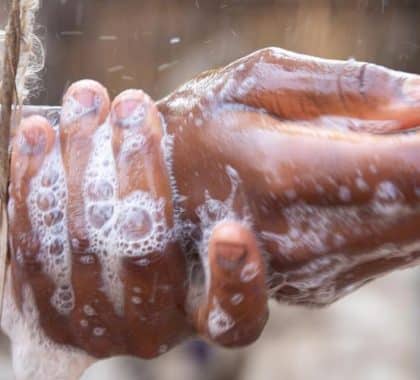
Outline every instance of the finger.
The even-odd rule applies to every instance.
[[[117,350],[121,347],[121,333],[115,308],[103,286],[106,280],[103,275],[104,256],[97,242],[91,239],[91,232],[92,226],[87,205],[88,192],[86,183],[92,175],[89,171],[89,166],[93,159],[96,146],[103,143],[102,134],[110,134],[110,126],[104,123],[108,114],[110,102],[106,89],[98,83],[90,80],[84,80],[75,83],[70,87],[64,96],[60,125],[60,135],[62,159],[66,178],[67,196],[67,211],[68,231],[72,253],[71,268],[71,277],[76,303],[71,315],[71,328],[75,344],[81,346],[92,355],[99,356],[105,355],[110,349]],[[112,172],[111,167],[107,170]]]
[[[24,202],[29,192],[29,187],[28,180],[32,179],[38,172],[43,162],[45,157],[49,152],[54,144],[55,134],[47,120],[39,116],[33,116],[23,120],[17,131],[17,135],[13,141],[12,160],[14,164],[12,168],[13,172],[13,187],[16,192],[15,194],[16,200],[20,203]]]
[[[339,61],[323,59],[293,53],[277,48],[268,48],[256,52],[234,63],[222,71],[224,82],[222,93],[225,99],[265,110],[280,118],[288,120],[305,120],[316,119],[322,116],[336,116],[355,119],[350,122],[350,127],[368,131],[397,130],[416,127],[420,124],[420,76],[393,71],[377,65],[353,61]],[[336,123],[346,126],[346,119],[335,119]],[[320,123],[315,125],[323,127],[332,125]],[[363,123],[363,120],[377,121],[373,123]],[[384,125],[381,129],[381,120]]]
[[[195,155],[194,147],[205,143],[208,154],[218,158],[213,164],[216,172],[218,166],[230,165],[236,169],[243,180],[243,187],[254,211],[256,230],[262,232],[266,248],[274,254],[281,267],[301,259],[306,260],[315,253],[322,254],[342,248],[345,243],[354,253],[363,249],[372,249],[380,242],[416,241],[418,233],[415,228],[418,218],[420,171],[420,138],[418,134],[394,136],[314,130],[291,123],[286,125],[266,115],[237,111],[230,113],[225,111],[204,129],[194,131],[197,143],[186,154]],[[193,173],[199,169],[200,162],[186,162],[186,170]],[[221,122],[224,127],[223,139],[214,131]],[[258,126],[247,130],[246,125]],[[204,188],[212,184],[203,182]]]
[[[160,148],[163,132],[158,111],[152,99],[141,90],[127,90],[122,93],[114,100],[111,113],[111,119],[113,130],[112,146],[116,161],[118,177],[118,185],[119,197],[123,198],[135,190],[150,192],[154,197],[169,196],[170,187],[165,177],[166,171],[164,163],[164,158]]]
[[[253,233],[246,227],[237,222],[220,222],[214,229],[210,238],[208,256],[203,259],[206,272],[207,291],[205,297],[195,311],[194,320],[197,329],[200,334],[217,343],[228,347],[245,345],[253,342],[258,338],[267,320],[268,315],[267,302],[267,296],[265,286],[265,271],[264,264]]]
[[[270,285],[271,292],[275,299],[281,302],[311,306],[325,306],[356,290],[363,285],[370,281],[397,269],[402,269],[419,264],[420,254],[417,244],[410,243],[397,245],[383,245],[378,249],[361,253],[348,255],[334,254],[328,255],[309,261],[300,267],[272,274],[273,280]]]
[[[50,174],[46,164],[54,150],[56,139],[56,134],[46,119],[39,116],[33,116],[23,120],[18,129],[12,145],[9,207],[12,265],[12,270],[18,305],[22,302],[22,288],[27,282],[31,285],[40,314],[40,323],[45,332],[56,341],[65,344],[69,342],[66,330],[67,321],[64,314],[59,311],[54,303],[57,293],[57,271],[61,264],[56,262],[62,259],[56,255],[56,250],[52,249],[61,238],[57,235],[52,222],[59,214],[60,193],[53,191],[45,186]],[[61,306],[65,306],[66,301],[62,301]]]
[[[30,118],[24,119],[18,129],[17,134],[13,141],[11,160],[11,178],[9,208],[11,233],[12,238],[16,240],[16,246],[13,244],[15,253],[14,257],[22,263],[34,264],[34,269],[40,270],[39,259],[39,232],[32,225],[31,216],[32,210],[28,207],[30,195],[34,193],[32,185],[32,180],[37,176],[46,156],[50,151],[52,147],[54,139],[54,132],[46,119],[36,116]],[[30,205],[35,207],[38,205]]]
[[[419,154],[420,134],[400,135],[375,135],[334,131],[315,131],[295,123],[280,122],[267,115],[236,111],[216,115],[205,131],[197,131],[196,135],[199,140],[205,141],[210,152],[215,151],[221,163],[229,164],[246,174],[246,178],[252,178],[252,181],[245,181],[248,191],[252,191],[254,196],[271,194],[274,202],[282,206],[300,200],[313,204],[348,205],[363,204],[372,198],[380,184],[387,181],[394,183],[405,197],[407,201],[417,201],[416,185],[420,180],[419,176],[420,160]],[[215,127],[223,122],[224,128],[223,139],[218,136]],[[190,170],[194,170],[197,163],[192,162]],[[248,129],[247,124],[255,127]]]
[[[388,257],[384,257],[380,258],[371,256],[371,258],[362,256],[356,256],[353,260],[352,264],[348,270],[343,273],[338,277],[335,285],[337,290],[337,298],[341,296],[346,295],[357,289],[364,284],[374,279],[378,278],[398,269],[402,269],[417,266],[420,259],[420,252],[415,245],[409,245],[405,247],[401,246],[388,247]]]
[[[419,126],[414,123],[409,125],[406,129],[401,128],[401,123],[396,120],[378,120],[358,119],[353,117],[341,116],[322,116],[316,119],[311,120],[308,124],[302,123],[302,125],[310,128],[316,128],[333,130],[337,130],[343,132],[347,131],[354,132],[359,132],[375,134],[390,134],[404,131],[408,132],[412,132],[412,128],[416,128]]]
[[[118,213],[116,217],[117,245],[115,254],[122,259],[121,276],[124,280],[124,309],[129,333],[128,340],[132,353],[142,357],[153,357],[163,353],[178,342],[187,332],[184,309],[185,295],[185,262],[179,246],[173,242],[173,198],[163,152],[163,131],[158,111],[154,102],[141,90],[129,90],[120,94],[113,102],[111,113],[111,120],[113,131],[112,145],[117,176],[118,198],[117,203]]]

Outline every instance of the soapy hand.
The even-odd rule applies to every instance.
[[[65,94],[58,129],[37,115],[23,120],[13,141],[9,208],[11,241],[13,296],[18,309],[32,298],[40,328],[48,339],[60,345],[77,347],[96,357],[126,354],[154,358],[195,333],[223,346],[238,346],[250,343],[259,336],[267,319],[267,299],[271,296],[282,302],[309,305],[327,305],[368,281],[391,270],[415,264],[419,258],[420,188],[420,136],[413,129],[420,124],[420,77],[365,63],[323,60],[272,48],[259,51],[220,69],[203,73],[157,103],[140,90],[127,90],[110,102],[106,89],[95,81],[85,80],[73,84]]]

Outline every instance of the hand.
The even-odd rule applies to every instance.
[[[414,129],[420,125],[420,77],[387,69],[368,63],[333,61],[294,54],[274,47],[256,52],[222,69],[205,73],[161,101],[159,107],[174,138],[173,161],[173,175],[176,180],[176,190],[181,196],[184,220],[189,219],[204,232],[208,225],[202,211],[206,208],[209,214],[215,198],[233,206],[234,214],[215,215],[211,225],[224,218],[248,221],[264,255],[269,294],[282,302],[319,306],[328,304],[374,278],[395,269],[416,264],[419,257],[418,237],[420,189],[420,137]]]
[[[258,337],[267,319],[267,296],[271,295],[280,301],[314,305],[328,304],[363,283],[390,270],[414,263],[420,254],[416,246],[419,217],[419,138],[416,133],[395,135],[420,124],[420,78],[367,64],[323,60],[288,53],[278,49],[263,49],[224,68],[202,74],[156,104],[140,90],[125,91],[110,104],[106,90],[94,81],[81,81],[71,86],[64,97],[59,131],[38,115],[22,121],[13,144],[9,211],[11,232],[12,271],[17,305],[23,305],[27,291],[32,293],[38,310],[40,325],[49,338],[59,343],[76,346],[97,357],[126,353],[143,357],[157,356],[195,332],[217,343],[230,347],[250,343]]]

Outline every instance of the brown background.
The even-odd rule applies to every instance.
[[[155,98],[162,97],[177,86],[203,70],[222,65],[257,49],[269,46],[277,46],[304,53],[339,59],[353,58],[371,61],[405,71],[420,72],[420,1],[414,0],[161,0],[43,0],[39,18],[40,25],[38,32],[45,44],[47,56],[42,88],[32,102],[40,104],[58,104],[65,88],[73,81],[86,77],[96,79],[105,84],[113,95],[128,87],[141,88]]]

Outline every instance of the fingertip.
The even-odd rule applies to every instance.
[[[100,124],[106,120],[110,106],[110,98],[107,90],[103,85],[96,81],[88,79],[84,79],[73,83],[67,90],[63,98],[63,104],[61,116],[61,120],[62,124],[70,124],[84,118],[89,118],[93,117],[97,119],[97,123]]]
[[[236,221],[225,221],[219,223],[213,230],[211,238],[214,242],[221,242],[225,241],[234,244],[245,244],[249,245],[254,246],[255,238],[249,228],[249,227],[240,222]]]
[[[251,343],[257,339],[261,333],[267,320],[268,315],[267,296],[265,284],[265,271],[263,258],[257,246],[257,241],[250,227],[238,221],[224,221],[214,227],[209,241],[208,262],[209,267],[208,274],[208,288],[205,296],[196,311],[195,318],[195,324],[199,332],[215,343],[228,347],[241,346]]]
[[[157,108],[154,101],[144,91],[135,89],[130,89],[124,91],[117,96],[112,103],[111,110],[111,121],[114,125],[123,129],[141,128],[148,127],[153,127],[154,121],[156,121],[157,112]]]
[[[32,156],[37,156],[43,154],[47,154],[51,149],[54,143],[55,137],[55,132],[47,119],[38,115],[34,115],[23,120],[20,125],[18,131],[15,141],[15,149],[21,154]]]
[[[232,272],[243,266],[247,255],[247,246],[244,244],[235,244],[223,242],[215,242],[211,251],[212,253],[210,263],[214,267],[215,271],[220,272]]]
[[[246,226],[236,221],[227,221],[221,223],[215,227],[212,233],[209,244],[209,262],[213,270],[213,275],[220,276],[224,276],[227,272],[231,272],[239,279],[246,268],[255,267],[256,272],[262,271],[262,258],[258,249],[256,238],[250,229]]]
[[[38,172],[47,154],[52,150],[55,140],[55,132],[49,123],[45,118],[38,115],[36,115],[23,119],[18,128],[12,144],[11,164],[10,169],[11,193],[17,202],[26,202],[26,198],[28,194],[30,181]]]
[[[122,102],[129,100],[136,100],[142,103],[148,102],[150,103],[154,103],[150,96],[142,90],[140,89],[128,89],[123,91],[114,98],[113,105],[115,106]]]
[[[160,173],[162,173],[162,153],[161,149],[162,131],[159,114],[155,103],[146,93],[141,90],[130,89],[123,92],[116,97],[111,105],[110,118],[110,123],[112,127],[112,147],[115,160],[118,169],[120,185],[120,194],[126,194],[136,188],[144,188],[150,191],[149,172],[154,178],[152,187],[156,185],[166,187],[166,180],[162,181]],[[136,172],[139,165],[144,165],[143,176],[132,176],[130,173]],[[167,189],[163,191],[166,193]]]

